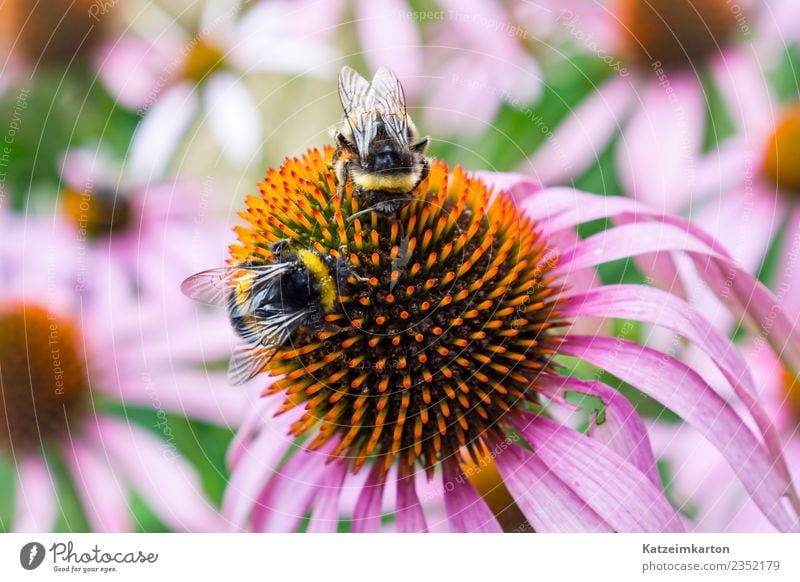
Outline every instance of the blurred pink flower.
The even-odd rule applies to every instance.
[[[429,92],[424,98],[425,128],[435,135],[454,136],[474,136],[485,132],[490,126],[504,102],[518,108],[531,105],[541,96],[543,83],[538,63],[528,50],[526,44],[531,35],[502,4],[488,0],[471,0],[467,1],[439,0],[439,11],[432,11],[430,26],[435,29],[435,37],[424,45],[427,77],[431,80]],[[409,12],[407,18],[423,18],[426,12]]]
[[[750,0],[653,0],[583,1],[550,2],[546,13],[557,18],[565,37],[582,51],[593,53],[608,64],[610,77],[584,99],[553,132],[547,142],[520,167],[545,184],[563,183],[582,175],[618,134],[614,160],[625,192],[665,212],[676,212],[689,206],[703,176],[698,166],[706,133],[716,129],[707,125],[707,98],[700,71],[708,70],[727,106],[737,130],[744,131],[751,111],[765,102],[765,84],[761,69],[765,65],[766,44],[784,43],[770,35],[765,18],[770,13],[766,5],[758,6]]]
[[[73,240],[81,249],[77,271],[82,287],[90,287],[98,275],[88,272],[88,265],[102,264],[130,289],[138,292],[144,301],[174,311],[186,310],[192,306],[179,292],[180,282],[210,260],[223,260],[228,235],[212,182],[201,183],[189,179],[147,183],[138,181],[110,157],[98,151],[85,149],[73,149],[64,156],[61,168],[63,188],[60,196],[61,208],[58,218],[71,233]]]
[[[234,428],[240,424],[246,403],[241,392],[227,386],[223,373],[203,370],[202,361],[224,358],[230,350],[226,319],[200,313],[193,321],[136,297],[128,285],[102,262],[86,262],[89,275],[101,283],[86,290],[76,267],[85,259],[73,233],[58,219],[1,213],[0,222],[5,242],[0,249],[0,453],[14,465],[17,475],[12,531],[52,531],[59,513],[58,482],[50,462],[57,456],[63,459],[92,531],[130,531],[134,526],[129,494],[134,491],[166,526],[175,530],[201,531],[220,530],[224,524],[204,492],[198,473],[176,448],[170,413]],[[156,425],[146,427],[111,409],[131,406],[156,412]]]
[[[157,178],[163,174],[199,113],[202,102],[210,130],[231,163],[242,167],[259,155],[263,139],[261,118],[257,101],[246,86],[245,79],[254,73],[275,73],[317,75],[331,72],[337,53],[328,42],[338,19],[339,2],[324,3],[317,0],[256,2],[242,9],[242,1],[205,0],[201,18],[193,30],[184,30],[173,17],[158,13],[155,5],[148,6],[151,16],[137,19],[136,28],[150,22],[152,30],[136,35],[130,34],[108,43],[97,60],[100,77],[122,104],[139,110],[143,117],[134,137],[128,161],[132,173],[144,179]]]
[[[726,294],[738,315],[759,320],[771,313],[774,317],[768,337],[795,369],[800,368],[800,338],[783,311],[773,305],[773,295],[739,267],[709,235],[679,218],[657,214],[627,198],[595,196],[563,188],[544,189],[517,177],[483,173],[482,179],[508,186],[521,214],[533,223],[554,266],[547,284],[559,290],[536,308],[554,300],[559,320],[611,318],[646,322],[680,335],[707,357],[732,394],[728,402],[694,369],[670,355],[624,338],[584,334],[569,326],[556,326],[539,336],[539,343],[556,342],[557,365],[542,367],[534,382],[540,414],[518,405],[503,413],[492,408],[492,423],[508,422],[517,431],[503,439],[491,430],[481,435],[486,451],[474,459],[480,469],[454,456],[437,459],[434,479],[426,485],[424,471],[409,472],[398,459],[421,454],[408,444],[386,474],[380,457],[371,459],[362,471],[349,472],[366,458],[331,455],[350,434],[357,434],[361,424],[346,412],[333,417],[343,433],[310,429],[312,438],[295,440],[298,427],[329,426],[330,419],[314,418],[317,408],[304,409],[277,389],[254,406],[228,453],[232,474],[222,507],[233,528],[261,531],[295,531],[308,515],[308,531],[336,531],[346,519],[352,532],[381,530],[382,516],[393,516],[397,531],[501,531],[496,502],[486,503],[490,496],[498,494],[503,510],[515,505],[535,531],[682,531],[684,523],[664,497],[645,425],[631,404],[598,373],[591,380],[574,377],[576,358],[639,389],[678,414],[726,458],[761,512],[780,530],[798,530],[800,503],[788,477],[774,432],[755,396],[756,386],[739,351],[687,303],[673,293],[644,285],[586,285],[585,273],[606,262],[645,255],[681,255],[693,264],[716,294]],[[575,239],[575,226],[597,220],[607,220],[613,227],[583,240]],[[406,419],[388,420],[396,442]],[[574,395],[590,396],[596,404],[575,405]],[[536,454],[516,442],[521,438],[531,445]],[[488,384],[465,385],[466,393]],[[303,370],[289,367],[293,379]],[[459,180],[454,177],[449,187],[458,189]],[[313,378],[297,387],[315,386]],[[491,298],[488,284],[479,288]],[[312,391],[315,400],[328,394]],[[501,204],[499,195],[488,204]],[[579,429],[588,422],[588,435]],[[452,406],[458,407],[454,389]],[[477,190],[478,181],[467,181]]]

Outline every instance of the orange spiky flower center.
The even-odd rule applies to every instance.
[[[100,188],[90,191],[83,191],[70,188],[66,188],[63,192],[62,202],[65,213],[77,228],[89,238],[94,239],[124,232],[133,225],[135,219],[133,207],[130,200],[124,195],[118,195],[114,190],[106,188]]]
[[[795,104],[787,109],[777,124],[774,132],[768,141],[763,160],[763,168],[768,177],[778,186],[796,194],[800,194],[800,104]]]
[[[40,448],[42,444],[63,436],[77,427],[83,415],[87,393],[87,376],[80,350],[80,338],[77,329],[68,321],[36,305],[15,304],[0,308],[0,415],[0,450],[16,454]]]
[[[783,384],[786,402],[797,420],[800,421],[800,378],[787,368],[784,367],[783,374]]]
[[[347,457],[356,471],[371,459],[387,468],[396,461],[404,473],[418,463],[430,472],[439,461],[472,462],[483,455],[483,443],[503,436],[509,427],[508,415],[538,399],[533,384],[536,376],[550,361],[558,340],[547,331],[564,323],[557,314],[557,288],[550,272],[556,264],[534,222],[519,213],[511,199],[502,193],[494,196],[481,180],[433,160],[428,178],[418,187],[413,201],[394,218],[367,214],[348,222],[361,203],[348,185],[343,200],[337,196],[334,175],[329,165],[333,150],[311,150],[300,159],[288,159],[279,170],[271,170],[260,188],[260,195],[247,198],[247,210],[241,213],[248,225],[236,229],[241,244],[232,246],[233,262],[270,260],[269,244],[289,237],[294,245],[347,259],[354,274],[339,291],[336,309],[325,317],[329,328],[309,337],[296,337],[292,347],[278,350],[267,367],[278,378],[267,391],[286,394],[283,411],[300,406],[306,411],[291,429],[296,436],[316,430],[309,446],[315,449],[334,439],[333,457]]]
[[[615,13],[618,18],[624,49],[630,59],[644,68],[659,65],[666,68],[696,65],[711,56],[719,53],[734,34],[737,24],[737,17],[742,18],[743,10],[735,1],[723,0],[619,0]]]

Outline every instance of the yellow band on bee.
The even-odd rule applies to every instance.
[[[336,297],[336,290],[333,278],[328,267],[322,259],[315,253],[305,250],[297,250],[297,256],[310,272],[319,289],[320,295],[320,301],[324,311],[329,312],[333,309]]]
[[[373,191],[381,191],[407,193],[413,189],[419,179],[419,172],[410,172],[399,174],[385,174],[387,175],[363,173],[365,174],[353,174],[353,180],[362,190]]]

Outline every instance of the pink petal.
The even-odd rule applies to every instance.
[[[424,127],[434,135],[441,133],[446,135],[473,136],[485,131],[489,128],[502,103],[502,95],[495,89],[493,63],[477,63],[467,54],[462,54],[455,57],[440,70],[433,92],[428,99],[424,113],[425,117]]]
[[[261,128],[261,119],[257,105],[251,94],[240,79],[230,73],[217,73],[207,80],[204,92],[204,97],[210,129],[231,163],[239,167],[255,162],[259,153],[263,139]]]
[[[415,22],[410,16],[412,12],[404,0],[356,0],[355,7],[357,15],[356,25],[364,57],[373,73],[379,66],[386,66],[401,79],[407,97],[410,102],[415,94],[421,73],[421,38]],[[390,29],[392,34],[386,34]]]
[[[521,447],[513,444],[496,456],[495,461],[506,485],[518,505],[536,532],[607,532],[612,531],[609,525],[552,471],[547,466],[537,454],[532,454]]]
[[[133,381],[120,382],[119,401],[144,407],[151,407],[173,414],[215,424],[221,427],[237,428],[242,422],[248,410],[248,399],[246,393],[238,387],[230,386],[227,382],[225,374],[221,372],[204,372],[191,370],[178,370],[171,374],[163,373],[147,375],[144,381],[140,375]]]
[[[339,502],[342,491],[342,486],[347,474],[347,464],[343,462],[335,462],[330,464],[323,480],[320,484],[314,500],[314,506],[308,526],[309,533],[332,533],[337,531],[340,518],[340,511]]]
[[[162,521],[172,529],[179,531],[221,531],[222,523],[217,513],[204,494],[198,473],[169,443],[132,424],[125,424],[113,418],[97,418],[96,437],[98,445],[104,447],[115,464],[124,474],[126,478]]]
[[[223,500],[223,514],[228,520],[232,529],[238,530],[243,528],[260,495],[277,469],[279,462],[294,441],[287,434],[290,425],[299,416],[290,412],[264,423],[259,434],[250,442],[232,443],[230,447],[241,446],[241,451],[237,453],[229,482],[226,488]]]
[[[729,257],[728,252],[707,233],[690,222],[675,216],[660,214],[654,211],[647,206],[625,197],[617,196],[601,196],[585,193],[570,188],[552,187],[544,189],[529,197],[521,205],[520,209],[536,220],[544,229],[546,233],[574,227],[590,221],[604,219],[614,223],[643,222],[658,222],[675,226],[702,242],[721,256]]]
[[[518,204],[522,203],[530,196],[541,190],[542,186],[524,174],[511,172],[500,172],[478,171],[473,173],[473,175],[494,190],[494,194],[502,192],[508,195]]]
[[[795,208],[788,216],[786,231],[784,235],[783,250],[780,256],[774,288],[777,296],[781,301],[786,312],[790,314],[800,314],[800,264],[800,208]]]
[[[602,401],[604,408],[604,421],[600,424],[595,413],[590,430],[591,438],[602,443],[647,476],[656,487],[661,487],[661,483],[647,432],[641,419],[631,404],[621,393],[601,382],[583,380],[569,376],[542,374],[537,380],[537,387],[554,389],[563,394],[570,391],[596,396]]]
[[[121,104],[129,108],[140,110],[146,109],[156,101],[161,90],[172,82],[172,75],[167,75],[167,69],[181,47],[177,43],[173,43],[169,37],[160,37],[158,43],[153,43],[128,34],[102,46],[95,61],[100,79]]]
[[[576,494],[604,521],[615,530],[621,532],[667,532],[682,531],[683,527],[679,518],[669,504],[660,488],[653,485],[647,476],[603,445],[579,433],[543,417],[529,417],[527,421],[519,420],[518,428],[531,444],[536,454],[547,467]]]
[[[631,79],[622,76],[614,75],[588,96],[568,116],[529,159],[520,166],[519,170],[530,174],[538,181],[546,185],[563,184],[581,176],[599,158],[614,134],[618,132],[631,107],[636,91],[631,85]]]
[[[750,273],[756,273],[776,232],[785,216],[784,204],[780,198],[763,191],[759,188],[753,189],[742,188],[726,192],[723,198],[711,201],[693,217],[693,221],[708,232],[723,246],[728,250],[733,258]],[[747,238],[742,237],[743,232],[747,232]]]
[[[14,498],[14,515],[12,519],[13,532],[50,532],[54,528],[58,512],[56,488],[48,467],[42,458],[34,454],[22,458],[17,468],[17,480]]]
[[[690,233],[670,224],[648,223],[633,223],[606,230],[589,237],[563,253],[554,272],[567,273],[576,270],[596,266],[603,263],[647,253],[670,251],[690,251],[717,258],[717,253]]]
[[[397,478],[397,498],[396,509],[397,531],[404,533],[418,533],[423,532],[427,533],[428,529],[424,513],[415,486],[415,474]]]
[[[381,466],[381,458],[374,462],[366,481],[359,496],[354,509],[351,527],[351,531],[356,533],[380,532],[381,518],[381,504],[386,481]]]
[[[640,106],[625,129],[617,147],[617,163],[621,180],[627,193],[635,198],[646,201],[657,211],[674,212],[684,207],[692,195],[695,161],[699,155],[702,143],[706,111],[704,95],[698,79],[692,74],[669,73],[669,91],[653,80],[647,88]]]
[[[474,533],[498,533],[502,531],[494,515],[466,477],[454,463],[442,462],[443,474],[444,500],[450,528],[453,532]]]
[[[108,461],[96,453],[86,444],[78,440],[72,440],[63,447],[66,459],[78,494],[81,499],[91,530],[95,532],[122,532],[131,531],[132,526],[131,515],[124,486],[118,479]]]
[[[692,258],[700,274],[709,286],[755,335],[763,337],[787,365],[795,371],[800,371],[800,329],[798,315],[788,316],[780,302],[766,287],[734,263],[723,259],[694,254]]]
[[[127,167],[128,173],[139,181],[145,183],[161,177],[172,160],[197,112],[198,106],[198,98],[194,87],[185,83],[169,88],[149,110],[141,121],[133,137]]]
[[[561,354],[577,357],[595,365],[642,391],[672,410],[697,429],[725,456],[764,513],[780,528],[788,531],[798,527],[781,506],[789,484],[780,475],[763,446],[759,443],[732,407],[710,388],[696,372],[669,355],[620,338],[571,336],[558,348]]]
[[[734,50],[728,50],[716,58],[712,64],[711,70],[719,90],[719,94],[725,102],[728,110],[744,138],[754,144],[760,144],[767,136],[774,124],[778,106],[771,93],[766,73],[753,55]]]
[[[332,439],[319,450],[300,449],[294,452],[284,466],[277,470],[267,486],[259,497],[252,516],[252,526],[254,531],[265,532],[295,532],[307,512],[320,486],[324,481],[328,465],[329,454],[335,447],[338,441]]]

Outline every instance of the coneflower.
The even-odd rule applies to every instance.
[[[79,506],[92,531],[132,531],[136,526],[130,503],[133,492],[150,507],[160,522],[177,531],[219,530],[223,525],[215,508],[203,492],[199,474],[175,446],[174,423],[167,415],[178,415],[226,426],[240,424],[246,396],[226,389],[222,373],[196,371],[199,352],[211,357],[224,357],[205,341],[198,343],[198,337],[219,338],[226,330],[207,317],[197,320],[198,326],[181,333],[153,299],[138,298],[89,256],[83,255],[74,235],[51,217],[23,216],[0,212],[0,227],[5,237],[0,249],[0,460],[14,471],[3,484],[14,488],[10,520],[0,521],[0,531],[51,531],[62,526],[74,531],[87,527],[81,523],[63,523],[64,492],[71,488],[77,493]],[[131,419],[134,408],[155,411],[159,423],[150,427]],[[85,278],[97,278],[91,286]]]
[[[223,507],[234,528],[262,530],[379,530],[383,521],[394,521],[399,531],[442,529],[461,531],[676,531],[683,525],[664,495],[645,429],[633,406],[599,374],[587,380],[573,375],[578,358],[654,397],[704,434],[730,461],[759,507],[781,530],[797,529],[797,501],[771,427],[755,401],[752,380],[737,350],[679,297],[645,285],[584,286],[585,274],[601,263],[647,253],[684,252],[708,273],[708,282],[734,305],[750,300],[755,317],[774,311],[769,293],[736,266],[711,238],[679,219],[658,216],[628,200],[593,196],[565,189],[543,190],[516,176],[467,174],[436,160],[412,201],[395,219],[363,214],[350,222],[362,202],[349,188],[339,200],[328,151],[312,150],[269,173],[257,196],[248,197],[231,262],[270,261],[270,244],[288,237],[293,245],[348,260],[355,275],[339,288],[338,301],[321,332],[296,334],[291,346],[278,349],[268,364],[264,396],[230,450],[232,476]],[[670,356],[623,338],[578,334],[576,323],[586,317],[641,320],[670,328],[704,351],[731,384],[756,421],[757,432],[690,367]],[[783,313],[775,309],[771,336],[797,364],[799,344]],[[573,234],[576,224],[601,219],[624,223],[581,241]],[[496,191],[488,182],[502,180],[506,191]]]

